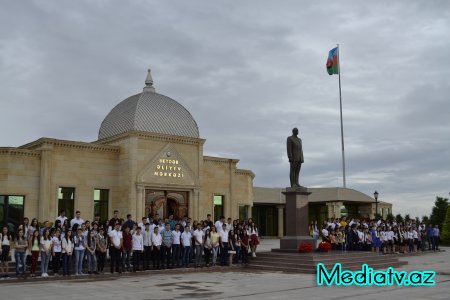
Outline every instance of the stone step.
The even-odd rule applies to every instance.
[[[276,271],[292,273],[296,273],[315,274],[316,272],[316,268],[295,266],[291,265],[281,265],[259,264],[255,263],[255,264],[252,263],[247,266],[248,269],[262,270],[267,271]],[[389,267],[398,268],[408,263],[404,262],[398,262],[393,264],[391,263],[380,263],[374,264],[369,266],[375,270],[384,270]],[[342,265],[343,270],[347,270],[356,271],[360,270],[362,265],[360,264],[346,265]]]
[[[343,269],[348,270],[360,270],[363,264],[367,264],[374,269],[386,269],[389,267],[399,267],[408,263],[399,261],[399,255],[381,255],[377,253],[360,251],[343,252],[341,251],[332,251],[325,253],[300,253],[293,251],[289,252],[283,251],[274,251],[270,252],[263,252],[257,253],[257,257],[250,257],[250,263],[247,268],[258,270],[291,272],[300,273],[315,273],[317,264],[322,262],[327,269],[332,269],[337,263],[341,263]]]
[[[254,264],[248,264],[247,269],[266,271],[269,271],[274,272],[274,271],[278,272],[295,273],[314,274],[316,273],[315,269],[311,268],[303,268],[287,267],[283,267],[269,266],[261,264],[262,265]]]
[[[333,257],[325,258],[319,257],[321,258],[311,257],[307,258],[293,257],[267,257],[269,256],[263,257],[259,256],[250,258],[251,261],[258,262],[272,261],[275,262],[284,262],[310,264],[321,262],[325,264],[333,264],[339,262],[343,263],[350,262],[364,263],[383,262],[394,262],[398,261],[398,258],[394,257],[377,256],[377,257],[370,256],[366,257]]]
[[[271,266],[289,267],[308,268],[316,268],[318,262],[303,263],[299,262],[274,261],[260,261],[262,260],[257,261],[251,260],[249,264],[255,264]],[[400,261],[384,261],[362,262],[350,262],[352,261],[345,262],[337,261],[333,263],[327,263],[323,265],[328,268],[333,268],[336,263],[340,263],[344,267],[355,266],[359,266],[359,269],[365,263],[370,266],[383,264],[384,265],[389,265],[396,266]]]
[[[250,259],[257,260],[262,259],[260,260],[265,260],[269,259],[274,260],[280,260],[303,261],[321,261],[323,262],[340,260],[341,261],[347,260],[352,261],[362,261],[366,260],[370,261],[377,260],[397,260],[399,256],[394,256],[378,255],[374,256],[370,255],[366,256],[365,255],[357,256],[348,256],[350,257],[342,256],[329,256],[325,257],[317,256],[308,256],[286,255],[280,256],[276,255],[272,256],[268,255],[259,255],[256,257],[250,257]]]
[[[264,254],[262,253],[268,254],[270,253],[279,255],[284,254],[289,254],[310,255],[319,255],[323,256],[332,255],[359,255],[361,254],[376,255],[377,253],[370,251],[351,251],[333,250],[326,252],[318,252],[314,251],[307,253],[301,253],[297,250],[293,249],[271,249],[271,251],[257,252],[259,254]]]
[[[318,257],[330,257],[343,256],[347,257],[362,256],[377,256],[382,254],[375,253],[370,251],[348,251],[344,252],[340,251],[331,251],[322,253],[320,252],[301,253],[297,251],[292,252],[290,251],[278,251],[281,249],[273,249],[272,251],[262,252],[257,252],[258,256],[288,256],[311,257],[309,256]]]

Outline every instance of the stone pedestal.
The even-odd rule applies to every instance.
[[[314,245],[314,241],[312,237],[309,236],[309,227],[308,197],[311,193],[305,188],[286,188],[286,191],[282,193],[285,195],[286,201],[285,212],[286,210],[286,236],[280,239],[280,249],[285,250],[297,250],[299,245],[304,242],[308,242]]]

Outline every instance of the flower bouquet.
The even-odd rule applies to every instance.
[[[320,244],[319,242],[318,251],[321,252],[327,252],[331,250],[332,248],[331,244],[327,242],[321,242]]]
[[[307,242],[304,242],[300,244],[298,249],[300,253],[308,253],[312,251],[313,249],[313,248],[312,244]]]

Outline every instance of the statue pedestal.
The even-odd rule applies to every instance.
[[[280,239],[280,249],[285,250],[298,250],[299,243],[308,242],[314,246],[314,239],[309,234],[309,223],[308,196],[312,193],[306,188],[292,188],[288,187],[285,192],[281,192],[285,195],[286,201],[285,211],[286,213],[286,236]]]

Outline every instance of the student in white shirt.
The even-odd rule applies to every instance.
[[[220,242],[221,265],[224,266],[227,264],[228,250],[228,237],[229,233],[226,229],[226,224],[224,224],[222,225],[222,229],[220,232],[219,230]]]
[[[162,241],[162,237],[160,233],[159,232],[159,228],[158,226],[154,228],[154,232],[152,236],[152,253],[153,265],[153,269],[161,269],[161,257],[162,253],[161,249]]]
[[[389,227],[387,234],[388,243],[389,247],[389,253],[393,253],[394,245],[394,233],[392,227]]]
[[[75,275],[83,275],[82,271],[84,255],[86,246],[86,239],[84,235],[82,233],[82,229],[78,227],[77,233],[74,237],[74,243],[75,263]]]
[[[410,253],[414,252],[414,238],[413,229],[414,228],[410,227],[407,233],[408,236],[409,250]]]
[[[360,252],[363,248],[364,240],[364,234],[362,229],[359,225],[357,229],[358,239],[358,249]]]
[[[145,224],[145,228],[142,232],[143,240],[144,251],[142,255],[143,255],[143,269],[145,270],[149,270],[150,268],[150,264],[152,253],[152,238],[153,230],[150,229],[150,225],[148,222]]]
[[[200,267],[201,263],[201,260],[203,252],[203,242],[204,233],[202,229],[202,225],[199,223],[197,226],[197,230],[195,230],[193,235],[195,246],[195,267]],[[224,226],[226,226],[225,223]]]
[[[322,242],[326,242],[329,241],[329,232],[327,228],[325,227],[323,227],[321,231],[322,233]]]
[[[144,250],[144,247],[143,236],[141,233],[141,227],[137,227],[136,231],[137,232],[133,234],[132,240],[133,260],[133,272],[139,271],[139,264],[141,259],[141,255]]]
[[[181,240],[183,247],[183,259],[182,263],[185,268],[187,268],[189,264],[190,256],[191,243],[192,239],[192,235],[189,230],[189,227],[187,226],[184,227],[184,231],[181,235]]]
[[[433,233],[432,231],[433,236],[432,243],[432,247],[433,251],[439,251],[439,246],[438,248],[440,236],[440,230],[438,225],[435,225],[434,229],[433,227]]]
[[[114,230],[111,230],[108,234],[108,235],[110,239],[110,249],[109,247],[110,252],[111,262],[110,261],[111,274],[115,273],[114,272],[114,267],[115,265],[115,270],[121,274],[122,272],[121,268],[122,266],[121,260],[121,256],[123,241],[123,237],[122,233],[120,229],[121,225],[118,221],[115,224]]]
[[[3,277],[8,277],[8,265],[9,257],[12,241],[12,237],[8,230],[8,226],[3,226],[2,231],[0,234],[0,256],[1,272]]]
[[[409,236],[408,232],[408,228],[404,228],[403,235],[405,242],[408,246],[409,242],[408,238]]]
[[[224,222],[225,222],[225,217],[223,216],[221,216],[220,219],[215,222],[215,226],[218,232],[222,231]]]
[[[414,251],[415,252],[417,252],[418,240],[418,234],[416,230],[415,229],[414,227],[412,231],[413,235]]]
[[[59,219],[61,226],[65,223],[63,222],[68,218],[65,215],[65,211],[64,209],[60,209],[59,214],[59,215],[56,219],[57,222]]]
[[[233,219],[229,218],[227,220],[226,226],[227,224],[226,228],[228,232],[229,231],[233,230],[233,227],[232,220]]]
[[[59,272],[61,258],[62,248],[62,244],[61,233],[60,229],[56,229],[55,234],[52,238],[52,256],[53,274],[57,276]]]
[[[82,220],[80,211],[76,211],[76,217],[70,221],[70,228],[73,229],[74,225],[77,224],[79,225],[77,226],[81,226],[84,222],[85,223],[83,219]]]
[[[380,237],[382,244],[382,249],[384,254],[386,254],[387,247],[388,241],[387,236],[387,232],[386,232],[384,227],[382,227],[380,233]]]
[[[72,257],[74,249],[73,239],[72,234],[72,230],[68,229],[63,238],[62,243],[63,266],[63,276],[70,276],[70,271],[72,263]]]
[[[141,235],[144,232],[145,228],[145,224],[148,223],[148,219],[147,217],[143,217],[142,219],[142,223],[141,221],[138,225],[141,229]]]
[[[179,268],[180,266],[180,258],[181,245],[180,247],[181,240],[181,236],[180,225],[178,224],[175,225],[175,230],[173,230],[173,234],[172,253],[173,257],[172,258],[172,269],[174,266],[176,262],[176,267]]]
[[[162,231],[165,230],[165,225],[164,220],[161,219],[157,227],[158,227],[158,232],[161,234]]]
[[[41,267],[42,277],[48,277],[48,267],[50,259],[51,253],[52,243],[52,239],[50,235],[50,231],[49,229],[45,229],[43,233],[43,237],[42,235],[40,240],[41,250]]]

